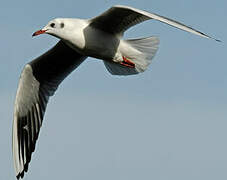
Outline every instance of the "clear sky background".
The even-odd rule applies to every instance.
[[[214,1],[200,0],[148,0],[101,0],[97,1],[85,0],[41,0],[37,1],[27,0],[14,1],[10,0],[1,2],[0,13],[1,20],[0,37],[0,58],[1,62],[0,71],[0,112],[1,116],[0,137],[0,179],[11,180],[15,179],[12,156],[11,139],[14,100],[20,74],[24,65],[56,44],[57,39],[47,35],[31,38],[32,33],[41,28],[50,20],[57,17],[70,17],[89,18],[97,15],[115,4],[128,5],[175,19],[222,40],[223,44],[178,30],[162,23],[151,20],[132,28],[125,34],[125,38],[135,38],[155,35],[160,37],[160,48],[151,66],[146,72],[139,75],[128,77],[120,77],[109,75],[102,62],[92,58],[88,59],[62,83],[55,95],[49,102],[35,152],[29,167],[29,171],[25,176],[25,180],[55,179],[86,180],[227,180],[227,82],[226,78],[227,74],[227,38],[226,31],[227,27],[226,14],[227,0]]]

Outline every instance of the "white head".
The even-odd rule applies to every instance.
[[[52,20],[49,22],[48,23],[45,27],[40,30],[36,31],[32,36],[36,36],[42,34],[49,34],[62,39],[65,39],[67,35],[67,32],[71,30],[73,25],[74,24],[69,22],[72,22],[72,19],[61,18],[57,18],[57,19]]]
[[[84,29],[89,25],[89,21],[83,19],[69,18],[56,18],[58,19],[51,20],[45,27],[40,30],[37,31],[32,35],[35,36],[42,34],[49,34],[63,40],[76,47],[81,49],[84,48],[85,44],[84,35]]]

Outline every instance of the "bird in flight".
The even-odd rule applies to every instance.
[[[42,123],[46,107],[50,96],[53,96],[60,83],[89,56],[103,60],[105,66],[110,73],[114,75],[131,75],[140,73],[145,71],[151,62],[158,49],[159,41],[158,37],[153,36],[139,39],[130,39],[126,40],[122,39],[124,32],[131,27],[142,22],[150,19],[157,20],[161,22],[200,36],[206,38],[217,40],[201,32],[181,23],[163,16],[126,6],[118,5],[112,7],[100,15],[91,19],[59,18],[52,20],[43,28],[32,35],[35,36],[42,34],[49,34],[61,40],[51,49],[39,57],[26,64],[21,74],[15,100],[13,127],[13,139],[12,145],[14,165],[17,179],[23,178],[25,172],[27,172],[32,153],[34,152],[36,143]]]

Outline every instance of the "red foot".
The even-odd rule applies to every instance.
[[[124,56],[121,57],[123,57],[123,61],[119,63],[127,67],[134,68],[135,68],[135,64],[128,59]]]

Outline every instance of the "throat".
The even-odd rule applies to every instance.
[[[63,40],[65,43],[67,45],[74,50],[79,53],[83,55],[86,55],[83,50],[83,48],[81,48],[78,46],[74,44],[73,44],[70,42],[66,40]]]

